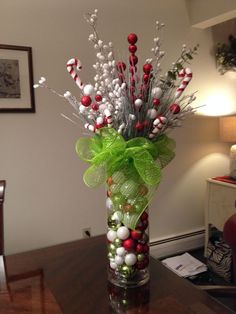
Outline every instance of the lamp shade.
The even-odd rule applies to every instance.
[[[220,133],[220,137],[222,141],[226,142],[230,142],[235,143],[236,141],[236,116],[229,116],[227,117],[222,117],[219,119]]]

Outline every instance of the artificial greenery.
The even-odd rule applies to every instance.
[[[216,50],[216,61],[218,70],[222,75],[229,71],[236,71],[236,39],[233,35],[229,35],[228,40],[229,40],[229,44],[222,43],[218,43]]]

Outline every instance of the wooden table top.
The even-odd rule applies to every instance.
[[[81,240],[5,257],[9,281],[9,288],[10,294],[0,295],[0,313],[8,314],[13,313],[42,313],[51,314],[55,313],[76,314],[105,314],[109,313],[144,314],[212,314],[216,313],[225,314],[233,313],[202,291],[198,289],[186,280],[181,278],[166,268],[158,261],[151,258],[150,267],[150,282],[143,287],[128,290],[116,287],[107,282],[106,265],[106,240],[104,235],[89,239]]]

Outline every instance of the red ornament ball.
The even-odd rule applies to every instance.
[[[129,58],[130,65],[135,66],[138,62],[138,57],[135,55],[131,55]]]
[[[153,104],[154,106],[158,106],[160,104],[160,100],[157,98],[153,98]]]
[[[95,100],[99,102],[102,100],[102,96],[99,94],[98,93],[95,97]]]
[[[135,45],[130,45],[129,48],[129,52],[133,54],[137,51],[137,46]]]
[[[175,104],[172,104],[169,108],[172,113],[177,114],[180,112],[180,106],[179,105],[174,103]]]
[[[149,77],[149,74],[144,74],[143,77],[143,81],[146,85],[148,83],[150,75]]]
[[[144,126],[142,122],[138,121],[135,125],[135,129],[139,131],[143,130]]]
[[[131,237],[136,240],[137,240],[141,239],[142,235],[142,232],[139,230],[132,230],[131,233]]]
[[[137,253],[143,253],[143,245],[139,243],[138,243],[135,250]]]
[[[148,213],[147,212],[143,212],[140,218],[142,221],[149,219],[148,218]]]
[[[123,62],[118,62],[117,65],[117,70],[121,72],[125,71],[126,69],[126,64]]]
[[[129,238],[123,241],[123,247],[127,250],[129,251],[130,250],[134,248],[135,244],[134,240],[130,238]]]
[[[144,64],[143,69],[143,71],[145,74],[149,74],[150,73],[152,69],[152,65],[148,63]]]
[[[136,41],[137,43],[138,38],[136,34],[132,33],[130,33],[127,38],[128,42],[132,45],[135,45]]]
[[[149,251],[149,246],[146,244],[144,244],[143,247],[143,251],[144,253],[148,253]]]
[[[86,107],[90,106],[90,105],[92,101],[90,96],[83,96],[81,99],[82,106],[83,105]]]
[[[100,108],[99,107],[97,103],[93,103],[92,106],[91,106],[94,111],[96,111]]]

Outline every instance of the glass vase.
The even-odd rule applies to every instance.
[[[106,201],[107,213],[107,223],[108,227],[107,234],[107,262],[108,280],[115,285],[121,287],[137,287],[143,285],[149,281],[149,251],[148,206],[148,187],[142,182],[131,177],[124,171],[117,171],[107,179],[107,197]]]

